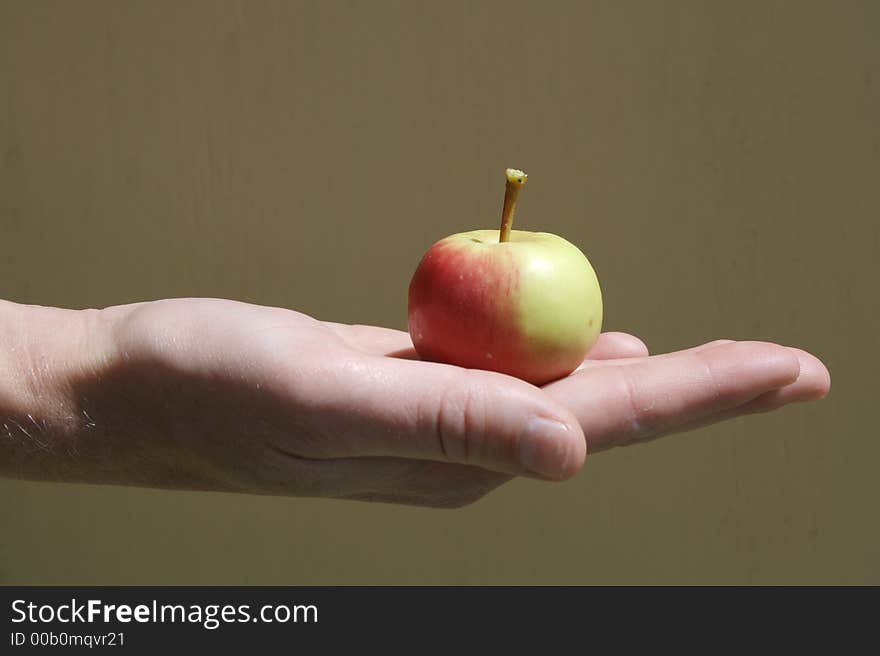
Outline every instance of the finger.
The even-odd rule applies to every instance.
[[[531,473],[556,480],[572,476],[582,465],[586,447],[580,425],[571,412],[528,383],[501,374],[434,363],[365,356],[343,363],[327,362],[324,369],[307,373],[307,383],[299,381],[295,389],[307,411],[298,416],[300,455],[325,458],[336,457],[389,456],[432,460],[473,465],[509,474]]]
[[[675,432],[683,432],[696,429],[745,415],[770,412],[790,403],[820,400],[830,391],[830,376],[824,364],[812,355],[800,349],[788,347],[798,357],[800,364],[800,373],[796,381],[781,388],[764,393],[741,405],[689,423],[678,428]]]
[[[792,347],[788,347],[791,352],[795,354],[799,361],[799,375],[796,381],[780,388],[766,392],[739,407],[726,411],[717,417],[718,421],[746,414],[762,413],[774,410],[791,403],[814,401],[824,398],[830,390],[831,384],[830,373],[824,364],[817,358],[804,350]]]
[[[636,336],[621,332],[608,332],[600,334],[595,344],[590,350],[586,356],[588,360],[604,360],[620,358],[643,357],[648,355],[648,349],[644,342]]]
[[[680,350],[671,352],[658,354],[653,356],[636,356],[596,360],[588,358],[578,367],[578,370],[588,367],[601,366],[606,366],[627,365],[648,360],[653,362],[676,357],[684,353],[695,353],[712,349],[727,344],[735,343],[734,340],[720,339],[706,343]]]
[[[577,371],[585,368],[599,366],[608,366],[627,365],[648,360],[649,358],[653,362],[676,357],[683,353],[695,353],[715,348],[722,345],[734,343],[734,340],[720,339],[682,350],[650,356],[645,355],[604,359],[591,359],[589,355],[576,370]]]
[[[554,398],[574,411],[586,435],[589,450],[595,451],[648,439],[676,430],[743,404],[763,394],[794,382],[799,375],[799,361],[793,352],[783,346],[759,342],[736,342],[661,357],[644,359],[624,365],[587,367],[576,374],[543,388]]]
[[[321,460],[303,458],[278,448],[274,454],[275,465],[270,471],[284,472],[268,492],[272,494],[289,494],[290,480],[297,480],[297,494],[304,496],[383,502],[441,508],[456,508],[471,504],[511,479],[510,475],[490,471],[473,466],[412,459],[386,457],[344,458]]]
[[[694,353],[708,350],[716,348],[716,347],[735,343],[737,340],[725,339],[719,339],[701,344],[678,351],[670,354],[679,353]]]

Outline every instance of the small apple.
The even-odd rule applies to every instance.
[[[408,297],[408,329],[416,351],[421,359],[506,373],[538,385],[564,377],[578,367],[600,334],[603,312],[601,293],[595,272],[584,254],[566,239],[547,233],[511,230],[517,196],[527,177],[523,171],[506,169],[507,182],[500,230],[475,230],[451,235],[433,244],[421,260],[410,283]]]

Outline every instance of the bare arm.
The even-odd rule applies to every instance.
[[[29,479],[384,501],[434,506],[458,506],[472,502],[518,474],[556,481],[575,475],[588,452],[642,441],[748,413],[771,410],[791,402],[822,398],[831,384],[821,361],[803,351],[769,343],[719,341],[676,353],[651,356],[638,338],[620,333],[604,333],[580,369],[568,377],[540,388],[504,375],[417,360],[407,333],[383,328],[321,322],[298,312],[214,299],[173,299],[80,312],[0,302],[0,475]]]

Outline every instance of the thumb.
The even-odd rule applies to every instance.
[[[585,458],[586,444],[580,425],[573,414],[537,387],[506,375],[486,371],[465,369],[449,365],[376,356],[357,357],[319,377],[310,385],[306,407],[313,409],[306,456],[323,457],[391,456],[469,464],[496,471],[517,474],[528,473],[556,480],[570,477],[580,469]]]

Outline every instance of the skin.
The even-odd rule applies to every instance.
[[[679,352],[650,357],[640,339],[621,333],[603,333],[576,372],[541,388],[503,374],[417,360],[408,333],[378,327],[322,322],[296,312],[215,299],[176,299],[78,312],[0,302],[0,474],[27,479],[365,500],[443,507],[465,506],[519,474],[553,481],[572,477],[582,467],[586,454],[639,442],[724,419],[823,397],[831,386],[827,370],[817,358],[801,350],[768,343],[719,341]]]
[[[578,367],[599,336],[602,320],[602,297],[597,277],[588,260],[576,246],[554,234],[512,230],[508,241],[500,242],[498,230],[476,230],[452,235],[434,244],[423,257],[412,279],[409,291],[409,331],[419,356],[426,360],[502,372],[540,386],[566,376]]]

